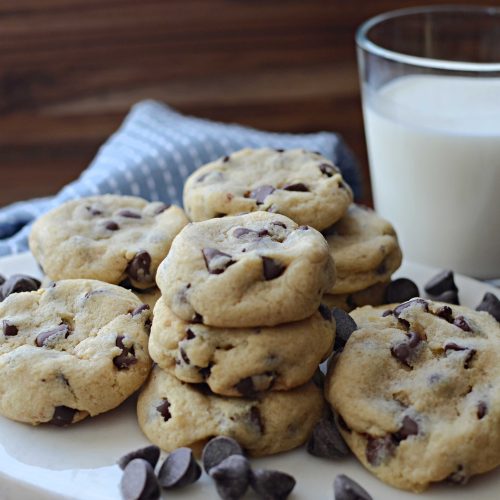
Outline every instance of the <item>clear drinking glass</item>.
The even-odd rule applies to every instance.
[[[468,6],[437,6],[394,11],[370,19],[359,28],[356,37],[362,93],[364,119],[375,207],[378,213],[392,222],[398,233],[404,254],[410,260],[457,271],[480,278],[500,278],[500,9]]]

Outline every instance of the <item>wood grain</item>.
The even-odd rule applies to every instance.
[[[367,183],[365,201],[370,203],[370,198],[355,56],[354,31],[362,21],[379,12],[420,2],[384,1],[210,0],[0,0],[0,206],[18,199],[52,194],[79,174],[92,158],[98,147],[117,127],[133,103],[144,98],[160,99],[184,112],[222,121],[237,122],[268,130],[293,132],[331,130],[340,132],[355,151],[363,165]]]

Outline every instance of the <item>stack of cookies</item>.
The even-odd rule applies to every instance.
[[[213,219],[187,225],[176,238],[167,257],[159,267],[157,279],[162,295],[155,307],[149,346],[151,356],[157,364],[138,401],[139,424],[150,440],[169,451],[184,445],[199,450],[210,437],[221,434],[233,437],[253,456],[267,455],[296,447],[305,441],[324,410],[322,391],[312,380],[318,366],[331,352],[335,334],[335,325],[328,309],[320,304],[323,293],[331,287],[334,280],[334,265],[326,242],[321,233],[308,226],[299,226],[286,216],[258,211],[250,214]]]

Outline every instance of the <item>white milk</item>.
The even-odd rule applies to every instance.
[[[450,269],[480,278],[500,277],[500,79],[430,76],[407,76],[396,79],[375,93],[366,89],[364,93],[364,115],[375,207],[378,212],[393,223],[397,230],[406,257],[415,261]]]

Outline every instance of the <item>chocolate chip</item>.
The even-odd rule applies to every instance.
[[[388,435],[380,438],[367,437],[368,439],[365,453],[367,461],[374,466],[378,466],[390,459],[395,454],[396,446],[392,437]]]
[[[153,469],[154,469],[159,459],[160,455],[160,448],[155,445],[150,445],[143,448],[138,449],[127,454],[123,456],[119,459],[117,463],[122,470],[126,467],[128,463],[134,459],[139,458],[145,460],[150,463]]]
[[[200,314],[196,312],[195,312],[191,321],[191,323],[198,324],[203,324],[203,316]]]
[[[357,325],[351,316],[340,308],[334,307],[332,310],[332,315],[335,320],[336,324],[336,332],[334,348],[335,351],[341,351],[350,337],[353,332],[358,328]]]
[[[252,377],[248,377],[241,379],[236,385],[235,383],[235,387],[242,396],[246,398],[252,398],[254,397],[256,393],[256,389],[254,386],[253,382]]]
[[[454,290],[447,290],[441,294],[433,297],[433,300],[440,302],[444,302],[452,304],[459,305],[459,301],[458,292]]]
[[[52,419],[48,422],[57,426],[65,426],[71,424],[73,420],[74,416],[78,411],[74,409],[66,406],[56,406],[53,415]]]
[[[269,224],[276,226],[282,227],[283,229],[287,229],[287,228],[286,224],[280,221],[273,221]]]
[[[155,408],[160,413],[164,420],[164,421],[168,421],[171,417],[171,414],[169,409],[170,405],[169,401],[165,398],[163,398],[163,402]]]
[[[410,322],[406,320],[403,318],[397,318],[399,323],[406,329],[408,330],[410,327]]]
[[[275,149],[275,151],[279,153],[283,153],[284,151],[284,149],[280,149],[282,148],[278,149]]]
[[[414,299],[404,302],[398,305],[393,311],[394,314],[397,318],[401,313],[402,311],[410,307],[418,306],[422,308],[425,312],[428,312],[428,303],[425,299],[419,298],[414,298]]]
[[[347,456],[350,452],[350,451],[344,440],[336,426],[333,417],[331,415],[322,418],[315,426],[307,443],[307,452],[315,456],[333,459],[337,459]]]
[[[407,278],[400,278],[390,282],[385,291],[385,303],[398,303],[405,302],[411,299],[420,295],[417,285],[411,280]]]
[[[483,401],[479,401],[479,402],[477,406],[477,417],[478,419],[482,419],[487,413],[488,412],[488,408],[487,404]]]
[[[211,469],[221,463],[223,460],[232,455],[243,455],[243,450],[237,441],[229,437],[223,436],[219,436],[210,440],[203,449],[202,456],[202,463],[205,471],[209,473]]]
[[[6,279],[5,278],[1,273],[0,275],[0,286],[4,283]]]
[[[305,184],[301,183],[297,183],[293,184],[290,184],[286,185],[282,188],[283,190],[299,192],[309,192],[308,188]]]
[[[163,488],[178,488],[186,486],[197,481],[201,475],[201,469],[194,457],[190,448],[183,447],[175,450],[168,455],[161,467],[158,474],[159,485]]]
[[[86,210],[93,216],[95,216],[102,215],[102,211],[91,206],[85,206]]]
[[[437,310],[435,314],[439,317],[447,321],[448,322],[453,322],[453,313],[452,309],[448,306],[442,306]]]
[[[257,427],[261,435],[262,434],[263,434],[265,429],[263,420],[259,408],[256,406],[252,406],[250,410],[249,419],[253,426]]]
[[[494,293],[486,292],[480,304],[476,308],[477,311],[485,311],[492,315],[500,323],[500,301]]]
[[[35,342],[36,346],[40,347],[45,346],[50,338],[55,336],[59,337],[64,336],[64,338],[67,338],[70,332],[67,324],[63,323],[52,329],[43,331],[37,335]]]
[[[141,214],[135,211],[133,211],[128,209],[124,209],[117,212],[117,215],[127,218],[140,219],[142,218]]]
[[[326,305],[322,304],[321,303],[318,309],[318,310],[323,318],[324,319],[331,322],[333,317],[332,316],[332,312]]]
[[[309,230],[309,226],[305,225],[301,225],[303,226],[300,226],[296,229],[298,230],[302,230],[304,231]]]
[[[188,356],[184,349],[181,347],[180,346],[179,350],[181,357],[185,364],[189,365],[190,363],[189,357]]]
[[[335,500],[372,500],[372,498],[367,491],[363,488],[356,482],[344,474],[340,474],[335,478],[334,483],[334,496]]]
[[[275,187],[268,185],[263,185],[258,187],[250,192],[249,197],[255,199],[257,203],[257,205],[262,204],[263,204],[266,198],[275,191]]]
[[[334,166],[326,163],[322,163],[318,167],[322,173],[328,177],[332,177],[335,174],[339,172],[339,170]]]
[[[156,500],[160,498],[160,488],[152,466],[149,462],[140,458],[137,458],[130,461],[125,468],[120,483],[120,489],[124,500]]]
[[[194,339],[195,337],[195,333],[189,328],[187,328],[186,331],[186,339],[189,340]]]
[[[410,367],[409,360],[411,353],[411,349],[407,342],[403,342],[391,347],[390,351],[392,356],[405,365]]]
[[[200,367],[198,371],[205,381],[210,375],[211,373],[211,365],[210,365],[206,367]]]
[[[448,342],[450,343],[445,344],[444,348],[445,352],[449,350],[456,351],[468,351],[468,352],[464,359],[464,368],[466,369],[470,368],[470,363],[476,353],[475,349],[468,348],[470,347],[461,346],[453,342]]]
[[[392,435],[398,443],[403,440],[407,439],[408,437],[413,435],[417,435],[419,431],[419,427],[416,421],[409,416],[405,416],[402,421],[402,425],[398,431]]]
[[[465,316],[458,316],[454,319],[453,324],[463,330],[464,331],[469,332],[473,331],[469,324],[464,317]]]
[[[235,262],[229,254],[220,251],[214,248],[203,248],[202,251],[206,267],[210,274],[220,274],[224,272],[228,267],[235,263]]]
[[[26,292],[38,290],[41,284],[39,280],[35,278],[25,275],[19,274],[15,274],[11,276],[1,285],[0,294],[3,298],[2,300],[6,298],[10,295],[14,293]]]
[[[382,317],[386,317],[392,315],[393,315],[393,310],[387,309],[389,310],[385,310],[382,314]]]
[[[215,483],[217,491],[220,497],[225,500],[233,500],[241,498],[245,493],[249,484],[251,471],[249,462],[243,455],[231,455],[215,466],[210,469],[210,475]]]
[[[288,497],[295,486],[296,480],[290,475],[280,471],[273,470],[255,469],[250,475],[250,483],[255,492],[259,495],[260,498],[268,500],[284,500]]]
[[[140,283],[143,282],[148,282],[152,279],[150,274],[151,258],[150,254],[146,251],[139,251],[129,263],[126,269],[126,272],[130,278]]]
[[[135,308],[130,314],[134,317],[142,313],[143,311],[151,309],[149,308],[151,307],[147,304],[141,304],[141,305]]]
[[[264,276],[265,280],[272,280],[277,278],[283,274],[286,268],[286,267],[272,258],[266,257],[262,257],[263,269]]]
[[[137,363],[137,359],[135,356],[135,352],[133,346],[130,348],[126,347],[123,343],[124,336],[117,336],[116,338],[115,345],[123,350],[118,356],[113,357],[113,363],[118,370],[127,369],[133,364]]]
[[[443,293],[443,292],[451,290],[457,292],[458,289],[454,281],[454,275],[453,271],[449,270],[444,270],[433,277],[425,284],[424,289],[429,295],[433,296],[437,296]]]
[[[14,325],[10,323],[6,320],[3,320],[3,332],[5,336],[14,336],[18,334],[18,328]]]
[[[253,236],[257,236],[258,233],[255,231],[247,228],[239,227],[233,231],[233,236],[237,238],[241,238],[243,236],[248,234]]]
[[[105,228],[111,231],[115,231],[120,229],[119,225],[115,222],[113,221],[109,221],[105,223]]]
[[[230,156],[225,156],[222,161],[224,162],[222,163],[225,163],[229,161],[230,160]]]
[[[457,470],[451,474],[446,478],[446,481],[456,484],[463,485],[467,484],[469,477],[466,473],[462,465],[458,465]]]
[[[172,206],[169,204],[163,203],[157,207],[154,211],[154,215],[158,215],[162,213]]]

